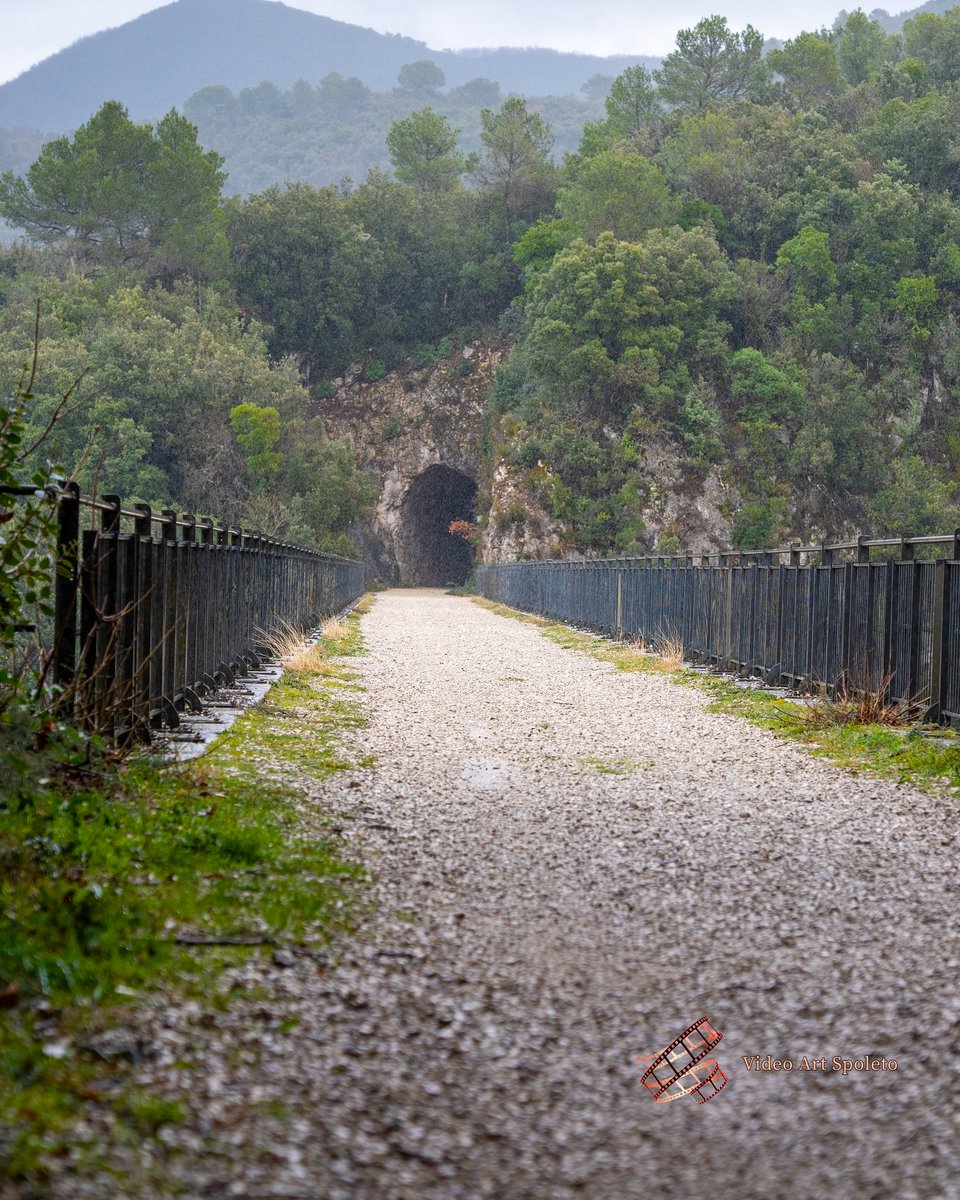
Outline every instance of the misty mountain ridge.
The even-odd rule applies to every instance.
[[[385,34],[294,8],[275,0],[176,0],[124,24],[83,38],[0,86],[0,127],[61,133],[83,125],[108,97],[121,100],[135,121],[155,120],[205,87],[222,84],[235,92],[268,81],[285,90],[301,79],[315,84],[334,71],[358,78],[369,88],[382,92],[395,86],[400,68],[412,62],[430,59],[444,72],[448,86],[456,87],[480,76],[499,84],[504,92],[526,95],[576,94],[593,75],[615,77],[632,64],[659,65],[659,58],[640,55],[595,56],[545,49],[433,50],[424,43],[400,34]]]
[[[879,8],[870,11],[867,15],[874,20],[888,33],[898,33],[902,32],[905,22],[921,13],[941,14],[958,5],[956,0],[928,0],[924,4],[914,9],[902,11],[892,15],[887,10]],[[842,10],[837,20],[843,20],[849,15],[846,10]]]

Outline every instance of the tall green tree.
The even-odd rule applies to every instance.
[[[453,331],[457,325],[478,315],[465,308],[460,273],[473,251],[476,239],[477,195],[461,187],[435,193],[412,188],[375,171],[346,200],[346,211],[370,238],[379,260],[375,286],[367,290],[364,308],[356,313],[362,348],[379,347],[375,355],[388,363]]]
[[[245,403],[236,406],[230,410],[229,417],[230,425],[244,456],[252,483],[256,491],[264,491],[280,466],[283,457],[275,449],[280,438],[282,425],[280,412],[276,407]]]
[[[771,50],[767,57],[767,62],[771,69],[783,77],[785,89],[796,106],[801,109],[808,109],[829,100],[841,90],[843,82],[837,60],[836,49],[832,38],[826,34],[804,32],[784,44],[782,48]]]
[[[157,274],[217,277],[225,265],[226,244],[219,196],[225,177],[219,155],[199,148],[195,127],[172,110],[154,129],[148,124],[134,124],[121,104],[111,100],[71,138],[62,137],[46,144],[24,179],[7,172],[0,179],[0,216],[38,241],[63,247],[71,256],[84,261],[130,265],[142,269],[151,264]]]
[[[481,114],[483,154],[475,164],[472,173],[481,188],[495,197],[501,211],[507,244],[512,241],[511,231],[514,220],[549,195],[554,179],[554,173],[549,157],[553,142],[552,132],[539,114],[528,111],[525,100],[511,96],[497,113],[485,108]]]
[[[896,61],[900,54],[900,38],[894,35],[887,35],[881,26],[858,9],[848,15],[846,21],[837,36],[837,59],[841,72],[848,83],[854,86],[873,80],[884,64]]]
[[[951,8],[942,13],[920,12],[904,24],[903,45],[905,55],[922,63],[925,70],[926,79],[934,86],[951,83],[960,80],[960,9]]]
[[[431,60],[419,60],[405,65],[399,71],[398,80],[400,88],[421,95],[435,95],[446,83],[444,71]]]
[[[314,369],[335,370],[342,366],[357,347],[358,313],[363,311],[376,291],[381,268],[377,247],[370,235],[349,216],[344,198],[333,188],[316,189],[305,184],[294,184],[284,190],[274,187],[257,196],[230,205],[229,230],[232,249],[232,279],[243,307],[271,325],[271,348],[275,354],[295,354],[308,374]]]
[[[836,266],[831,255],[828,234],[805,225],[796,236],[783,244],[777,253],[775,266],[787,277],[794,292],[814,301],[821,301],[834,292],[838,279]]]
[[[150,223],[148,241],[150,273],[169,282],[182,275],[214,280],[226,278],[229,259],[229,246],[226,235],[226,220],[221,201],[221,190],[225,179],[219,154],[204,151],[197,141],[197,128],[175,111],[171,111],[157,124],[154,138],[156,150],[149,181]]]
[[[586,159],[577,169],[574,179],[558,192],[557,207],[560,216],[585,237],[592,240],[602,231],[611,231],[619,240],[636,241],[649,228],[672,223],[680,209],[660,168],[641,154],[613,148]]]
[[[585,158],[618,145],[624,145],[643,153],[648,153],[654,148],[664,114],[663,100],[656,88],[652,75],[640,64],[628,68],[614,80],[605,101],[605,119],[586,122],[577,155],[572,159]]]
[[[700,113],[718,103],[744,97],[763,86],[768,80],[769,72],[763,57],[763,36],[749,24],[741,34],[731,30],[724,17],[712,16],[702,20],[692,29],[681,30],[677,36],[675,50],[668,55],[654,75],[663,98],[681,111]]]
[[[725,331],[718,319],[733,290],[734,277],[712,234],[701,227],[688,232],[675,228],[650,231],[640,243],[618,241],[611,233],[602,233],[592,245],[579,238],[557,255],[551,267],[536,279],[526,308],[530,331],[525,350],[531,365],[560,405],[580,415],[622,419],[635,404],[657,415],[674,416],[690,383],[690,372],[708,366],[718,344],[725,354]]]
[[[446,118],[427,107],[393,123],[387,135],[387,144],[398,179],[415,186],[426,192],[443,192],[455,186],[465,168],[464,156],[457,151],[459,131],[452,128]]]

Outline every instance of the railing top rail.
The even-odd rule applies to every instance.
[[[0,485],[0,495],[45,497],[55,501],[72,500],[90,510],[108,513],[117,518],[123,517],[138,521],[148,520],[153,524],[180,529],[200,529],[214,535],[224,535],[256,540],[260,547],[297,552],[337,562],[360,562],[331,552],[309,548],[275,538],[250,529],[218,523],[210,517],[201,517],[188,513],[178,515],[170,508],[155,514],[148,505],[134,509],[125,508],[118,502],[81,495],[75,485],[67,483],[63,485],[49,485],[42,487],[27,485]]]

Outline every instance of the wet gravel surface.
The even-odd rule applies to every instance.
[[[706,713],[704,696],[655,674],[625,673],[543,639],[534,628],[433,590],[382,593],[362,623],[369,652],[357,662],[365,680],[369,727],[348,735],[354,751],[378,761],[313,788],[313,797],[338,813],[375,873],[375,906],[332,963],[285,953],[252,961],[233,973],[250,994],[222,1014],[192,1003],[146,1015],[139,1077],[146,1089],[184,1098],[190,1118],[161,1132],[171,1151],[161,1177],[186,1195],[317,1200],[627,1200],[651,1196],[719,1199],[960,1197],[960,990],[955,797],[930,798],[909,788],[841,772],[735,718]],[[705,1013],[724,1035],[716,1054],[730,1082],[712,1102],[657,1104],[641,1086],[637,1056],[652,1055]],[[65,1186],[62,1195],[121,1195],[125,1153],[119,1149],[113,1185]],[[832,1057],[897,1062],[897,1070],[831,1071]],[[793,1061],[793,1071],[747,1070],[743,1058]]]

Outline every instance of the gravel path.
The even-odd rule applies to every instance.
[[[248,985],[267,984],[274,998],[213,1016],[188,1006],[167,1019],[208,1063],[190,1082],[193,1112],[215,1114],[169,1136],[186,1153],[169,1168],[188,1194],[323,1200],[628,1200],[650,1196],[723,1199],[960,1197],[960,1112],[956,801],[841,772],[737,719],[705,712],[705,696],[656,674],[626,673],[546,641],[533,628],[433,590],[382,593],[363,621],[369,727],[350,736],[356,750],[379,763],[325,784],[319,799],[342,814],[375,869],[376,910],[330,970],[303,959],[287,970],[253,961],[236,974]],[[641,1086],[636,1056],[653,1054],[705,1013],[724,1035],[716,1053],[730,1083],[710,1104],[657,1104]],[[868,1056],[898,1063],[895,1071],[799,1071],[800,1061]],[[744,1056],[794,1060],[791,1074],[746,1070]],[[300,1018],[292,1035],[279,1022]]]

